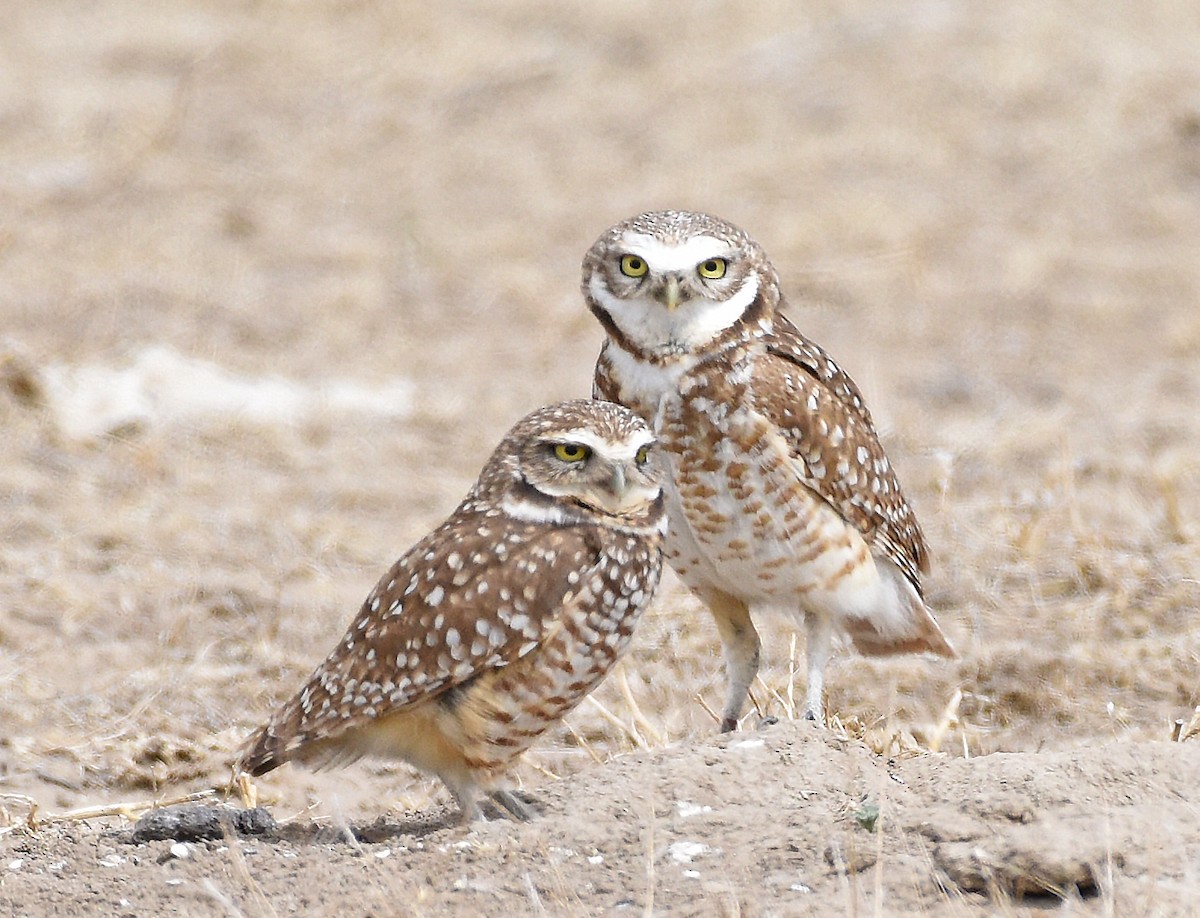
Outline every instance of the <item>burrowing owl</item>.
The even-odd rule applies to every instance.
[[[381,578],[338,645],[304,685],[247,743],[238,768],[256,777],[292,759],[318,767],[347,763],[367,754],[398,758],[440,777],[457,801],[465,821],[478,816],[480,794],[487,792],[515,817],[529,818],[527,807],[499,785],[512,762],[597,686],[624,650],[659,581],[664,524],[664,467],[650,429],[637,415],[617,405],[579,399],[544,408],[521,420],[498,445],[472,490],[447,521],[415,545]]]
[[[868,654],[927,651],[953,657],[953,650],[923,602],[919,577],[928,570],[926,542],[881,446],[858,387],[824,350],[801,334],[785,316],[777,275],[761,247],[736,226],[704,214],[669,211],[641,214],[603,233],[584,259],[582,290],[590,308],[609,334],[596,366],[595,396],[631,407],[652,425],[669,460],[667,557],[673,568],[712,610],[724,646],[729,683],[721,730],[734,729],[758,666],[760,641],[749,614],[750,603],[784,606],[803,614],[807,637],[806,717],[823,722],[823,677],[834,629],[847,635],[859,651]]]

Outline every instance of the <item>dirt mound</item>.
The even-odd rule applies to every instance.
[[[643,754],[633,754],[534,792],[541,816],[527,825],[501,820],[460,827],[449,810],[340,826],[300,819],[239,837],[230,819],[223,839],[195,842],[173,839],[136,843],[134,830],[54,826],[10,843],[2,895],[24,915],[51,915],[88,910],[113,914],[500,914],[597,914],[617,910],[679,914],[804,914],[929,912],[953,905],[956,914],[992,914],[1006,902],[1077,901],[1075,914],[1184,913],[1193,907],[1194,866],[1200,862],[1200,824],[1194,819],[1200,743],[1110,745],[1074,753],[999,753],[971,760],[929,755],[887,760],[860,744],[798,720]],[[175,820],[181,832],[204,819]]]

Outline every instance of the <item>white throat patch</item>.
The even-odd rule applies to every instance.
[[[502,508],[505,514],[512,518],[523,522],[547,525],[561,525],[567,523],[567,518],[561,507],[551,504],[544,504],[508,495],[503,499]]]

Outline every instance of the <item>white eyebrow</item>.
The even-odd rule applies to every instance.
[[[627,254],[634,254],[644,259],[648,266],[658,271],[689,272],[702,262],[712,258],[727,258],[732,252],[731,246],[726,242],[715,237],[703,235],[690,238],[681,243],[670,243],[646,234],[629,233],[620,238]]]
[[[593,452],[611,460],[625,461],[635,458],[641,448],[654,442],[654,435],[648,430],[635,431],[627,440],[616,442],[598,436],[590,429],[575,429],[562,431],[546,437],[547,441],[576,443],[587,447]]]

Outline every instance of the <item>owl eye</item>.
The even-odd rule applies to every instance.
[[[650,450],[650,445],[644,445],[639,449],[635,455],[635,461],[639,466],[643,465],[648,461]]]
[[[572,443],[560,443],[554,446],[554,454],[559,460],[569,463],[575,463],[580,462],[586,459],[591,452],[587,447],[580,444]]]
[[[645,261],[641,258],[635,255],[628,254],[623,256],[620,261],[620,269],[624,275],[635,278],[643,276],[647,273],[648,267]]]
[[[699,265],[697,270],[701,277],[708,279],[717,279],[721,278],[726,274],[727,264],[726,259],[716,258],[704,261]]]

